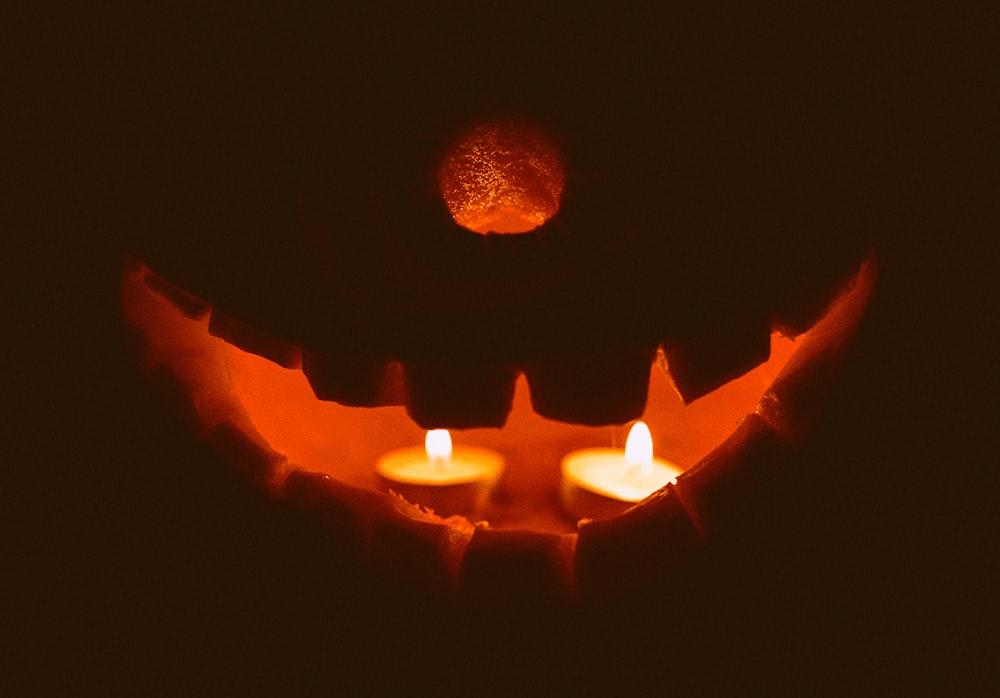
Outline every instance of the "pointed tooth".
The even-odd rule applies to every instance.
[[[696,337],[665,348],[663,352],[669,374],[676,389],[684,401],[688,403],[709,393],[766,361],[770,352],[770,327],[767,317],[761,316],[741,319],[702,333]]]
[[[575,561],[575,578],[577,598],[583,601],[603,599],[660,587],[671,572],[680,567],[699,542],[700,538],[673,486],[669,486],[641,504],[614,518],[596,521],[583,521],[580,526]]]
[[[466,548],[459,575],[459,589],[462,598],[469,603],[497,608],[507,608],[561,605],[569,602],[571,593],[573,542],[576,536],[521,530],[493,530],[481,525],[476,528]]]
[[[420,363],[405,363],[403,367],[407,412],[422,428],[502,427],[511,408],[518,371],[508,366],[448,366]]]
[[[220,338],[241,349],[268,359],[286,368],[299,368],[302,364],[302,351],[297,345],[283,341],[242,321],[213,307],[209,322],[209,333]]]
[[[770,425],[759,415],[749,414],[729,438],[692,468],[678,476],[676,488],[680,499],[701,535],[710,536],[729,527],[752,507],[756,498],[762,493],[783,464],[788,454],[787,447]]]
[[[399,368],[385,360],[312,351],[307,349],[303,354],[303,370],[316,396],[321,400],[334,401],[344,405],[369,407],[402,404],[402,388]]]
[[[589,425],[620,424],[641,416],[645,408],[648,389],[650,368],[656,349],[645,347],[628,347],[606,352],[566,356],[534,362],[525,367],[533,408],[538,414],[551,419]]]

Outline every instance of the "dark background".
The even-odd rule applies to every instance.
[[[193,66],[215,47],[236,61],[242,36],[264,37],[315,25],[274,12],[155,15],[56,9],[46,16],[10,16],[16,40],[8,48],[6,191],[14,217],[5,225],[4,294],[9,309],[6,334],[4,526],[12,547],[4,556],[4,678],[13,693],[209,693],[392,690],[424,694],[463,687],[488,693],[635,687],[652,690],[729,688],[745,692],[898,688],[970,691],[987,687],[996,654],[992,580],[994,435],[995,216],[986,216],[988,133],[979,105],[988,73],[981,18],[915,10],[821,17],[829,49],[845,52],[843,81],[853,84],[858,127],[878,155],[864,160],[880,195],[871,218],[881,273],[875,302],[819,433],[742,529],[721,540],[657,595],[606,608],[577,611],[470,612],[437,607],[360,572],[307,520],[259,495],[182,429],[133,367],[118,316],[117,285],[122,256],[117,199],[128,192],[129,137],[142,136],[150,103],[137,89],[156,90],[156,83],[134,79],[156,60],[187,56]],[[808,16],[734,14],[707,10],[686,42],[738,58],[747,72]],[[763,33],[768,40],[741,54],[727,41]],[[608,13],[627,29],[630,10],[616,7]],[[809,87],[789,83],[788,95]]]

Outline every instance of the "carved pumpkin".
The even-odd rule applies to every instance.
[[[841,195],[850,184],[849,151],[834,149],[811,126],[831,121],[812,91],[775,109],[768,80],[737,91],[705,92],[716,66],[665,68],[657,87],[674,91],[668,108],[648,99],[651,78],[631,69],[643,56],[597,58],[582,49],[594,35],[553,24],[554,37],[522,37],[538,55],[475,66],[476,100],[454,89],[472,77],[451,62],[453,48],[430,52],[420,66],[361,81],[346,67],[332,73],[355,91],[349,109],[316,72],[288,81],[258,75],[207,101],[223,114],[181,122],[181,148],[157,150],[149,181],[134,203],[137,218],[122,290],[126,317],[140,338],[140,361],[209,440],[268,491],[329,518],[332,533],[370,562],[431,592],[468,599],[582,600],[620,593],[662,577],[704,538],[732,523],[814,419],[820,395],[868,300],[874,274],[861,213]],[[371,465],[386,450],[420,441],[423,428],[450,427],[458,440],[492,446],[508,455],[509,469],[482,518],[441,518],[377,489]],[[651,424],[656,442],[686,469],[684,476],[625,514],[577,525],[553,505],[560,456],[571,449],[623,439],[620,425],[641,417]],[[463,179],[483,178],[483,138],[512,165],[529,161],[543,163],[498,188],[521,192],[474,221],[462,216]],[[400,58],[415,50],[404,35],[378,43]],[[561,67],[586,80],[548,89]]]
[[[8,557],[11,677],[44,692],[50,682],[187,692],[208,673],[226,693],[273,683],[282,695],[313,675],[312,691],[437,686],[452,667],[473,659],[471,687],[518,693],[542,671],[558,695],[608,682],[650,688],[745,693],[757,685],[804,694],[837,678],[860,685],[979,687],[992,665],[990,560],[995,557],[989,341],[983,332],[993,292],[991,227],[975,215],[986,197],[985,111],[969,121],[987,52],[955,71],[947,65],[978,38],[954,13],[880,9],[807,23],[788,6],[763,19],[753,7],[732,14],[704,5],[709,21],[696,28],[680,9],[659,24],[616,4],[598,18],[527,8],[531,20],[491,31],[481,9],[428,20],[422,7],[393,16],[346,17],[345,4],[327,3],[329,17],[279,17],[280,10],[214,15],[193,32],[170,16],[174,9],[49,14],[26,32],[14,21],[13,213],[7,283],[11,302],[8,491],[15,545]],[[635,601],[608,612],[454,614],[358,576],[327,541],[299,535],[309,517],[255,495],[164,417],[119,351],[119,230],[136,258],[125,278],[129,300],[192,313],[181,287],[211,303],[207,321],[242,345],[255,337],[234,321],[291,344],[279,326],[299,298],[288,280],[338,262],[292,240],[313,203],[343,202],[375,231],[371,258],[386,263],[410,259],[418,270],[450,267],[419,240],[479,249],[487,240],[455,229],[441,203],[435,163],[462,134],[491,119],[514,117],[539,125],[567,158],[560,213],[539,230],[539,256],[514,254],[532,235],[488,245],[510,264],[512,288],[539,294],[545,284],[581,301],[564,325],[540,328],[568,371],[593,306],[642,316],[622,296],[667,314],[666,303],[710,329],[753,288],[773,318],[796,299],[820,309],[835,278],[850,278],[852,236],[878,229],[879,287],[861,345],[815,439],[789,455],[773,489],[757,493],[740,488],[716,513],[759,508],[699,536],[687,562],[674,554],[688,538],[670,538],[680,486],[627,514],[580,527],[571,560],[575,598],[635,589]],[[508,570],[493,590],[520,597],[569,596],[567,586],[540,584],[550,547],[505,546],[516,535],[499,524],[455,539],[476,566],[440,573],[447,530],[373,490],[356,517],[329,521],[367,562],[432,590],[444,579],[470,582],[445,594],[486,595],[488,571]],[[628,248],[651,274],[617,295],[572,282]],[[225,426],[219,421],[207,436],[241,465],[282,462]],[[641,225],[616,228],[640,246],[615,243],[567,205],[586,201]],[[418,232],[387,224],[418,217],[403,209],[402,191],[437,207],[437,224]],[[345,312],[374,321],[407,295],[356,294]],[[148,366],[181,408],[212,394],[184,389],[171,371]],[[596,167],[654,132],[668,140],[619,160],[638,169]],[[633,180],[649,184],[646,190],[617,209],[601,196],[623,197]],[[877,183],[874,207],[851,185]],[[357,270],[345,288],[380,287]],[[367,538],[347,536],[359,521],[373,522]],[[751,254],[762,231],[772,256]],[[386,659],[378,673],[365,669],[369,655]],[[398,187],[369,187],[394,171]],[[793,381],[799,396],[815,395],[807,382]],[[710,294],[718,277],[737,287]],[[540,272],[559,268],[566,286]]]
[[[301,240],[316,254],[314,266],[274,267],[272,257],[248,275],[242,268],[192,275],[196,296],[133,261],[122,280],[127,321],[139,332],[142,362],[193,417],[196,428],[265,489],[330,518],[332,533],[364,557],[419,587],[448,596],[511,601],[603,598],[664,574],[635,540],[657,550],[667,568],[681,562],[698,540],[730,524],[809,425],[823,382],[853,333],[875,278],[870,260],[851,282],[851,289],[828,308],[849,278],[855,258],[824,260],[822,282],[798,298],[761,280],[751,294],[732,295],[743,274],[712,275],[714,289],[683,276],[678,266],[658,261],[700,294],[693,307],[721,314],[715,321],[691,316],[687,301],[659,300],[646,285],[658,270],[645,261],[666,254],[638,221],[627,231],[576,235],[561,208],[536,230],[524,224],[523,235],[481,234],[457,226],[453,179],[484,177],[493,160],[461,172],[454,155],[440,166],[443,197],[420,204],[413,213],[429,219],[437,211],[436,229],[429,224],[409,239],[393,230],[333,231],[336,219],[315,218],[325,204],[306,200],[302,234],[291,234],[292,242],[264,239],[285,253]],[[556,501],[560,452],[622,439],[612,426],[643,416],[687,473],[621,517],[582,521],[578,533]],[[372,466],[381,453],[420,440],[421,428],[456,428],[467,443],[491,446],[507,455],[510,465],[485,512],[442,519],[426,507],[434,501],[378,494]],[[485,128],[494,146],[500,131],[513,162],[530,161],[539,137],[522,125],[499,122],[473,130],[472,142],[482,155]],[[524,200],[538,193],[522,182],[490,184],[507,197],[498,208],[507,220],[537,216],[537,206]],[[609,215],[581,198],[566,205],[583,209],[582,221]],[[255,279],[271,277],[262,292],[278,298],[264,304]],[[292,288],[307,302],[286,307]],[[715,295],[724,288],[729,307],[720,307]],[[816,323],[797,339],[781,339]]]

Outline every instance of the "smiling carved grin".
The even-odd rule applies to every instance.
[[[672,383],[662,349],[650,364],[647,402],[641,416],[651,426],[657,451],[685,469],[678,479],[620,515],[573,521],[558,507],[559,458],[573,448],[624,443],[622,426],[589,426],[552,420],[539,414],[529,371],[517,378],[511,411],[503,428],[473,428],[456,432],[456,442],[491,447],[503,453],[509,465],[479,522],[455,515],[445,519],[380,488],[372,466],[379,455],[394,448],[420,443],[424,432],[408,411],[407,383],[400,367],[389,364],[378,407],[355,407],[317,399],[291,348],[282,366],[209,334],[211,308],[135,261],[127,264],[122,283],[124,319],[139,338],[141,368],[169,395],[203,437],[270,494],[315,511],[327,521],[332,535],[379,569],[433,594],[475,601],[585,601],[625,592],[677,564],[701,541],[735,522],[808,430],[835,367],[854,334],[874,287],[875,263],[870,257],[823,317],[809,331],[792,340],[773,333],[769,360],[686,405]]]

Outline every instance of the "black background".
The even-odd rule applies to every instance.
[[[283,13],[157,16],[59,9],[46,16],[8,18],[18,40],[8,47],[10,139],[4,185],[15,216],[4,226],[6,331],[4,527],[12,547],[4,556],[4,679],[16,693],[226,694],[252,692],[435,693],[458,689],[491,693],[586,692],[590,689],[792,691],[984,689],[996,654],[991,563],[996,551],[991,517],[995,375],[989,337],[995,324],[995,219],[984,215],[988,146],[985,116],[978,112],[988,73],[979,17],[903,11],[844,16],[829,31],[830,44],[854,53],[844,80],[858,80],[858,124],[878,151],[865,178],[881,183],[875,238],[882,269],[874,305],[817,438],[742,528],[719,542],[659,594],[632,603],[582,611],[473,612],[442,608],[369,577],[329,544],[310,522],[259,495],[182,429],[133,367],[118,316],[117,286],[122,254],[114,210],[121,191],[130,122],[143,114],[130,60],[189,53],[176,37],[198,35],[197,46],[237,46],[225,29],[246,22],[265,37]],[[773,17],[732,16],[721,10],[698,24],[708,52],[740,32],[794,33],[796,17],[776,31]]]

